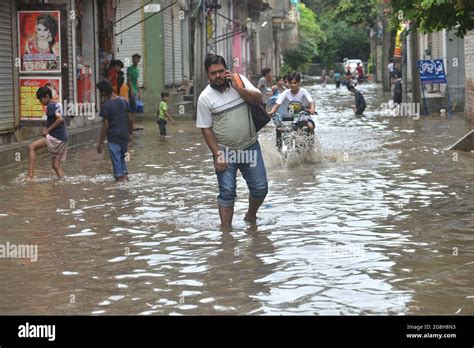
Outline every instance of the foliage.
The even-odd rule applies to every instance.
[[[351,0],[340,0],[338,6],[336,7],[331,15],[332,20],[333,19],[343,20],[350,24],[369,25],[373,25],[377,18],[379,13],[379,0],[361,0],[357,1]]]
[[[293,68],[285,63],[281,68],[280,71],[280,77],[282,77],[286,76],[291,73],[291,72],[296,70],[297,71],[298,69]]]
[[[324,40],[320,43],[317,55],[314,60],[323,64],[328,67],[333,67],[335,62],[342,62],[343,58],[358,58],[364,61],[368,59],[370,48],[370,39],[366,28],[372,26],[377,19],[379,14],[381,0],[302,0],[310,9],[317,13],[320,22],[320,26],[324,33]]]
[[[333,67],[334,63],[338,62],[342,62],[344,58],[360,59],[364,61],[367,61],[369,57],[370,45],[370,40],[366,29],[359,26],[354,26],[344,21],[334,21],[324,16],[321,20],[321,27],[324,31],[326,36],[325,42],[321,43],[320,46],[319,53],[316,58],[315,61],[319,62],[328,67]]]
[[[372,52],[371,51],[368,63],[368,74],[374,74],[375,70],[375,54]]]
[[[469,0],[384,0],[392,6],[391,21],[392,27],[398,27],[400,20],[411,20],[413,24],[412,29],[419,29],[422,33],[431,32],[446,29],[451,30],[455,29],[458,36],[463,37],[467,31],[474,29],[474,0]]]
[[[318,14],[325,13],[327,13],[334,10],[338,5],[340,0],[302,0],[303,3],[314,12]]]
[[[294,70],[303,70],[312,60],[318,51],[318,45],[324,37],[324,34],[321,30],[317,21],[316,14],[310,9],[303,4],[299,4],[298,9],[300,13],[300,17],[298,31],[299,38],[298,43],[294,48],[286,50],[283,54],[285,64]]]
[[[379,7],[381,0],[302,0],[308,7],[318,14],[323,14],[334,20],[340,21],[344,21],[351,24],[362,25],[373,25],[379,14]]]

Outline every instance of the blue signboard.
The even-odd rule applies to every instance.
[[[443,60],[441,59],[436,59],[434,60],[422,60],[418,61],[418,65],[419,69],[421,83],[426,84],[430,84],[447,83]]]

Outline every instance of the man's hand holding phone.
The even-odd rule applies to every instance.
[[[233,74],[230,70],[226,70],[225,73],[224,77],[226,80],[227,81],[231,83],[231,84],[234,83],[234,78]]]
[[[227,70],[226,71],[225,77],[228,82],[238,91],[241,89],[244,89],[244,85],[243,82],[238,73],[232,73],[231,71]]]

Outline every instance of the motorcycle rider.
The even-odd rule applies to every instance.
[[[273,118],[274,123],[277,127],[277,133],[281,128],[281,119],[277,117],[275,114],[282,104],[289,104],[290,113],[294,113],[300,110],[291,110],[292,103],[296,102],[306,107],[310,115],[304,117],[306,118],[299,121],[307,121],[307,125],[310,130],[313,131],[315,126],[315,122],[311,116],[316,113],[315,108],[315,102],[311,96],[305,88],[300,87],[301,79],[301,75],[297,72],[291,72],[288,77],[290,88],[281,93],[278,98],[275,104],[271,110],[269,114],[271,115],[275,115]],[[279,115],[280,117],[283,115]]]

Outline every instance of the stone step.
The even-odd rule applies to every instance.
[[[184,95],[184,101],[189,101],[194,102],[194,96],[192,95]]]
[[[171,105],[174,104],[178,104],[184,101],[184,92],[180,92],[172,91],[174,92],[169,92],[169,99],[168,103]]]

